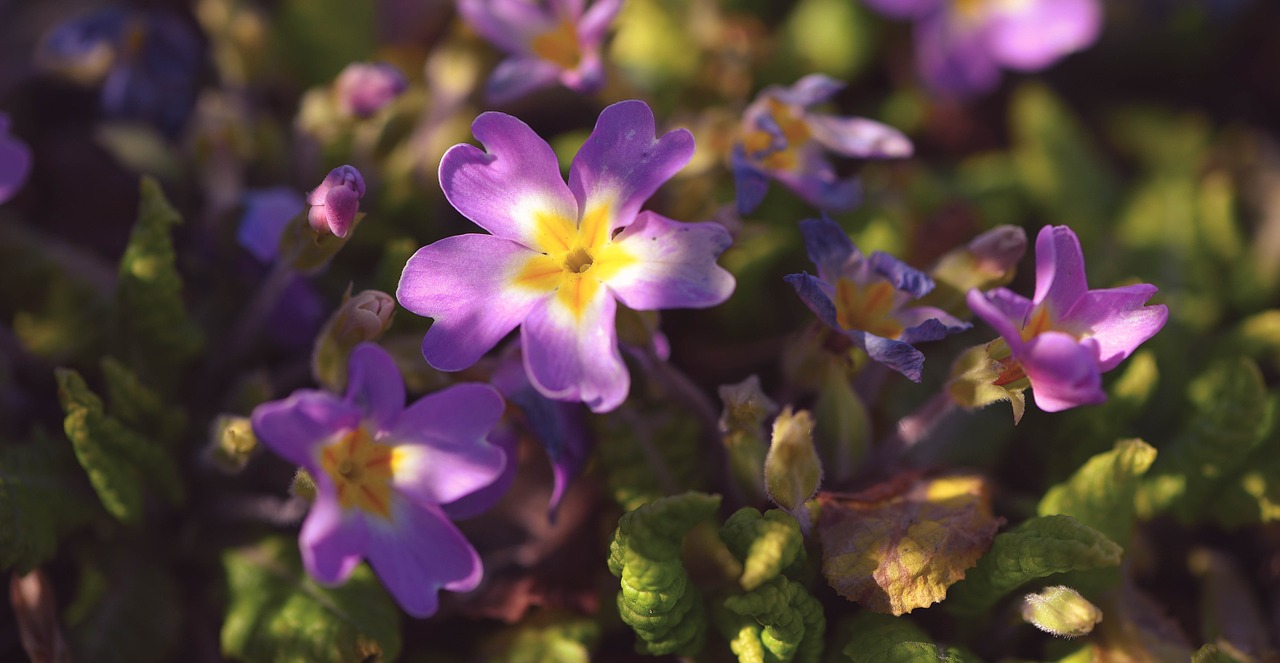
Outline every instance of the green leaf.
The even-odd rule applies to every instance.
[[[1268,398],[1261,372],[1252,360],[1239,358],[1213,364],[1189,385],[1188,396],[1194,411],[1181,433],[1162,449],[1159,458],[1152,467],[1139,495],[1139,504],[1146,514],[1168,510],[1185,522],[1196,521],[1218,507],[1213,497],[1223,489],[1227,481],[1239,474],[1255,449],[1261,445],[1271,425],[1274,407]]]
[[[1142,477],[1156,460],[1157,451],[1140,439],[1119,441],[1111,451],[1093,457],[1064,482],[1049,488],[1036,509],[1040,516],[1059,514],[1068,515],[1096,530],[1121,547],[1128,546],[1134,519],[1134,500]]]
[[[804,541],[799,523],[793,516],[773,508],[763,514],[751,507],[744,507],[732,515],[720,529],[720,538],[737,559],[744,565],[740,583],[744,590],[752,590],[783,573],[784,569],[803,564],[805,560]]]
[[[148,383],[159,389],[167,389],[175,385],[187,363],[199,352],[202,345],[201,330],[187,315],[182,297],[182,280],[177,271],[171,233],[172,227],[181,223],[181,218],[165,197],[159,185],[151,178],[143,178],[138,219],[120,263],[114,320],[115,346],[124,363],[133,367]]]
[[[1205,645],[1192,654],[1191,663],[1249,663],[1255,659],[1246,655],[1233,653],[1230,648],[1211,643]]]
[[[282,4],[276,17],[278,29],[275,33],[280,47],[279,54],[283,60],[289,62],[301,77],[300,82],[306,85],[328,84],[348,63],[368,60],[374,55],[376,30],[374,6],[368,3],[339,0],[288,0]]]
[[[548,617],[521,624],[498,636],[493,647],[488,647],[483,660],[491,663],[590,663],[592,651],[600,637],[600,626],[592,619],[540,613]]]
[[[401,648],[400,611],[366,564],[358,566],[347,582],[339,587],[322,587],[310,579],[302,570],[295,543],[275,536],[251,548],[227,551],[222,558],[228,581],[229,605],[220,636],[224,655],[248,663],[342,663],[350,661],[396,660]]]
[[[109,663],[156,663],[175,660],[180,639],[184,610],[175,578],[143,543],[135,540],[108,555],[106,559],[93,558],[85,560],[80,569],[80,583],[74,601],[68,608],[65,615],[75,660]]]
[[[159,394],[145,385],[136,374],[113,357],[104,357],[101,362],[106,389],[106,396],[113,416],[118,418],[123,423],[137,430],[150,432],[157,441],[171,444],[181,435],[186,425],[186,418],[183,412],[164,403]]]
[[[862,466],[869,447],[871,433],[869,416],[866,407],[853,388],[847,371],[837,364],[833,364],[828,367],[823,385],[818,394],[813,413],[816,420],[814,431],[814,441],[822,459],[823,472],[829,484],[838,484],[851,479]]]
[[[65,446],[52,440],[38,440],[32,443],[5,445],[0,449],[0,569],[25,574],[54,556],[59,535],[88,517],[93,505],[81,495],[80,487],[71,483],[67,473],[76,471],[74,463]]]
[[[851,620],[849,628],[853,635],[842,651],[846,660],[855,663],[974,663],[980,660],[962,649],[936,646],[926,632],[909,619],[864,611]]]
[[[776,577],[752,591],[725,599],[724,605],[731,612],[752,618],[762,627],[759,636],[766,663],[778,662],[815,663],[821,658],[826,622],[822,606],[798,583],[782,577]]]
[[[621,507],[630,511],[666,496],[686,490],[697,490],[705,485],[702,429],[697,420],[679,408],[642,403],[634,397],[609,415],[591,418],[600,443],[597,448],[601,462],[606,471],[608,485],[614,499]]]
[[[710,517],[719,506],[721,497],[689,492],[673,497],[663,498],[623,515],[610,543],[609,570],[622,581],[617,603],[622,620],[633,628],[640,640],[637,644],[637,651],[654,655],[673,654],[694,656],[703,648],[706,632],[706,615],[699,594],[690,581],[681,559],[682,544],[685,534],[699,522]]]
[[[1053,515],[1029,519],[1012,530],[996,535],[989,551],[966,576],[964,580],[955,585],[945,605],[956,613],[977,614],[987,610],[1004,596],[1025,583],[1058,573],[1116,566],[1121,562],[1123,549],[1101,533],[1067,515]]]

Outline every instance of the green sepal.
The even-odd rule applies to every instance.
[[[804,564],[807,558],[800,526],[794,516],[776,509],[771,509],[763,514],[751,507],[745,507],[731,515],[720,529],[720,538],[743,566],[743,572],[740,581],[742,588],[749,591],[789,570],[796,573]]]
[[[1100,532],[1067,515],[1052,515],[1029,519],[1010,531],[996,535],[989,550],[967,574],[963,580],[953,585],[944,604],[953,612],[972,615],[986,611],[1003,597],[1026,582],[1064,572],[1102,568],[1119,565],[1124,550]]]
[[[303,661],[314,663],[344,663],[348,661],[395,660],[401,650],[400,611],[367,565],[359,565],[345,583],[337,587],[324,587],[311,580],[302,569],[295,542],[274,536],[253,547],[226,551],[221,559],[227,576],[229,603],[221,634],[221,645],[225,656],[248,663]]]
[[[1002,384],[996,384],[1010,368],[1007,362],[1015,362],[1006,343],[1001,338],[989,343],[972,347],[960,354],[954,361],[951,368],[951,375],[946,387],[949,395],[956,404],[967,409],[976,409],[1007,400],[1011,405],[1015,424],[1019,422],[1025,412],[1025,390],[1030,387],[1030,381],[1025,377]]]
[[[706,615],[699,593],[689,580],[681,559],[682,543],[685,535],[699,522],[712,516],[720,504],[720,497],[691,492],[658,500],[623,515],[611,541],[608,565],[611,573],[622,580],[617,600],[620,617],[638,634],[637,651],[654,655],[674,654],[695,656],[704,646],[706,631]]]
[[[807,591],[804,586],[783,577],[775,577],[752,591],[724,599],[724,607],[734,613],[752,618],[762,626],[759,637],[766,663],[816,663],[821,659],[826,622],[822,606]]]
[[[847,631],[853,634],[842,650],[845,660],[855,663],[978,663],[979,659],[961,648],[936,645],[925,631],[908,618],[891,616],[864,610],[848,622]]]

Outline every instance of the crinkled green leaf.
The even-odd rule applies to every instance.
[[[1030,519],[1011,530],[996,536],[989,550],[963,580],[955,585],[945,604],[948,608],[959,613],[974,614],[987,610],[1001,598],[1026,582],[1058,573],[1116,566],[1121,562],[1123,549],[1100,532],[1067,515],[1049,515]]]
[[[344,663],[350,661],[393,661],[400,654],[400,611],[367,565],[358,566],[346,583],[336,587],[323,587],[311,580],[302,569],[295,543],[283,538],[270,538],[253,547],[227,551],[222,558],[227,577],[229,604],[221,633],[221,645],[225,656],[248,663]]]
[[[780,510],[772,509],[763,514],[751,507],[744,507],[729,517],[720,530],[720,538],[739,561],[743,563],[743,572],[739,583],[744,589],[751,590],[783,573],[785,569],[805,562],[804,541],[798,521],[792,516]]]
[[[81,493],[81,487],[73,484],[67,473],[76,471],[74,461],[64,445],[51,440],[39,440],[32,443],[0,445],[0,569],[25,574],[55,555],[59,535],[69,527],[83,520],[91,513],[92,506]]]
[[[826,622],[822,606],[800,584],[783,577],[775,577],[752,591],[725,599],[724,605],[731,612],[753,618],[762,626],[759,636],[766,663],[786,663],[792,661],[799,663],[816,663],[821,659]]]
[[[891,616],[864,611],[852,619],[848,627],[853,636],[842,650],[845,660],[855,663],[976,663],[980,660],[963,649],[936,645],[925,631],[908,618]]]
[[[754,618],[733,612],[722,606],[715,606],[711,612],[713,622],[720,633],[728,643],[731,652],[737,657],[738,663],[766,663],[766,653],[760,638],[762,627]]]
[[[1037,511],[1040,516],[1059,514],[1068,515],[1096,530],[1112,541],[1123,547],[1128,545],[1134,518],[1134,499],[1142,477],[1156,460],[1157,454],[1155,449],[1141,440],[1132,439],[1118,442],[1111,451],[1094,456],[1064,482],[1050,488],[1039,503]]]
[[[984,479],[976,475],[958,475],[926,479],[917,474],[906,474],[855,495],[819,493],[821,512],[818,527],[823,553],[822,571],[831,586],[844,597],[878,612],[901,614],[942,601],[951,585],[959,581],[987,550],[1001,521],[993,515]]]
[[[660,408],[629,401],[608,416],[592,418],[600,443],[597,447],[600,459],[607,472],[607,483],[616,502],[624,509],[632,510],[668,495],[704,487],[706,480],[703,473],[704,455],[702,444],[702,430],[697,420],[669,403]]]
[[[70,369],[57,369],[55,373],[59,387],[59,399],[66,414],[64,430],[102,503],[109,513],[124,522],[135,522],[141,517],[143,480],[160,489],[172,504],[182,501],[185,492],[178,469],[172,458],[163,448],[141,436],[104,412],[102,400],[91,391],[77,372]]]
[[[115,346],[121,359],[139,373],[148,383],[160,389],[168,389],[181,377],[183,369],[200,350],[202,343],[201,329],[188,317],[182,297],[183,282],[177,270],[171,229],[183,220],[165,197],[158,183],[149,178],[142,178],[138,219],[119,267],[114,326]]]
[[[1260,370],[1252,360],[1239,358],[1213,364],[1189,385],[1188,394],[1194,411],[1181,433],[1161,449],[1160,456],[1150,470],[1140,494],[1140,505],[1148,514],[1168,510],[1184,521],[1195,521],[1218,507],[1213,498],[1241,471],[1255,449],[1261,445],[1270,427],[1274,408],[1268,397]]]
[[[178,659],[184,609],[175,577],[145,545],[126,545],[105,559],[95,558],[85,561],[80,568],[80,580],[73,602],[64,613],[74,660],[107,663],[159,663]]]
[[[622,581],[617,603],[622,620],[633,628],[639,638],[637,648],[641,653],[695,655],[701,650],[705,641],[707,617],[698,592],[689,580],[681,558],[683,537],[698,523],[710,517],[719,506],[721,497],[690,492],[656,501],[623,515],[610,545],[609,570]]]
[[[487,647],[483,659],[490,663],[590,663],[592,650],[600,638],[600,627],[594,620],[577,616],[569,616],[541,613],[541,617],[522,623],[499,635],[493,647]]]

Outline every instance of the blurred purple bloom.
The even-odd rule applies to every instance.
[[[461,384],[430,394],[405,408],[405,386],[392,358],[377,345],[361,344],[351,353],[348,390],[344,398],[324,391],[299,390],[286,399],[262,404],[251,415],[256,436],[278,455],[305,468],[316,481],[316,497],[298,538],[306,571],[321,584],[343,583],[362,558],[367,558],[390,592],[409,615],[426,618],[437,611],[439,590],[466,591],[476,588],[484,572],[477,553],[441,508],[490,484],[502,473],[506,455],[484,439],[502,415],[503,402],[496,390],[484,384]]]
[[[825,150],[846,157],[873,159],[910,157],[913,150],[910,141],[896,129],[871,120],[810,112],[809,107],[828,100],[843,87],[843,83],[820,74],[810,74],[788,88],[771,86],[762,91],[744,113],[741,141],[733,147],[732,164],[737,186],[739,214],[749,214],[758,207],[767,192],[769,178],[776,179],[794,191],[808,203],[822,210],[837,212],[852,209],[860,200],[860,187],[856,179],[838,179]]]
[[[83,82],[101,83],[101,109],[109,117],[149,123],[172,137],[180,132],[194,106],[204,54],[200,35],[188,22],[169,12],[107,8],[68,21],[55,28],[42,42],[37,58],[46,66]]]
[[[317,188],[311,191],[307,197],[307,202],[311,207],[308,212],[308,223],[314,231],[321,234],[332,234],[338,237],[345,237],[354,222],[359,206],[359,201],[365,194],[365,184],[362,176],[357,169],[349,165],[343,165],[332,170]]]
[[[1003,68],[1025,71],[1042,70],[1068,54],[1088,47],[1096,40],[1101,28],[1103,9],[1099,0],[863,0],[869,5],[887,16],[914,20],[916,24],[916,51],[917,67],[926,84],[935,91],[960,95],[983,92],[997,86]]]
[[[584,402],[596,412],[610,411],[626,400],[630,379],[619,352],[615,321],[617,300],[634,310],[709,307],[723,302],[732,292],[735,280],[714,261],[732,240],[721,225],[681,223],[639,208],[659,187],[689,161],[695,149],[691,133],[678,129],[656,139],[653,112],[641,101],[625,101],[607,107],[571,165],[568,185],[563,181],[553,149],[520,120],[498,112],[482,113],[471,127],[488,152],[467,144],[453,146],[440,164],[440,182],[447,198],[462,214],[493,234],[467,234],[446,238],[419,250],[406,264],[396,296],[407,310],[436,319],[423,340],[423,355],[438,370],[455,371],[469,367],[519,325],[526,371],[534,388],[550,399]]]
[[[30,172],[31,164],[31,155],[30,150],[25,143],[10,135],[9,130],[10,121],[8,115],[0,112],[0,205],[11,199],[24,184]]]
[[[375,63],[358,62],[347,65],[334,82],[334,93],[339,107],[346,113],[359,117],[370,117],[392,101],[407,89],[409,83],[398,68],[390,64],[381,62]]]
[[[970,325],[937,308],[925,306],[907,307],[905,303],[924,296],[934,288],[934,282],[925,274],[882,252],[873,253],[868,259],[859,251],[841,227],[828,218],[801,220],[800,227],[809,257],[817,267],[817,277],[806,273],[787,275],[785,279],[815,314],[831,328],[841,331],[873,360],[883,363],[918,383],[921,379],[924,355],[914,347],[915,343],[940,340],[948,334],[967,330]]]
[[[584,0],[459,0],[458,9],[463,18],[480,34],[510,56],[498,65],[487,85],[487,96],[493,103],[502,103],[558,82],[577,92],[592,92],[602,84],[604,75],[600,49],[609,26],[621,8],[622,0],[596,0],[588,10],[584,8]]]
[[[237,242],[262,263],[272,262],[277,254],[282,235],[289,221],[305,209],[306,204],[302,196],[292,188],[283,186],[247,192],[244,196],[244,211],[237,234]]]
[[[1081,247],[1076,234],[1066,226],[1044,227],[1036,240],[1036,289],[1032,301],[1002,287],[986,292],[971,290],[966,298],[972,312],[996,329],[1012,353],[1001,381],[1007,383],[1026,376],[1030,382],[1035,402],[1043,411],[1056,412],[1080,405],[1102,403],[1106,397],[1101,388],[1101,374],[1117,366],[1141,344],[1158,332],[1167,321],[1168,311],[1164,305],[1143,306],[1158,288],[1145,284],[1098,290],[1088,290]]]

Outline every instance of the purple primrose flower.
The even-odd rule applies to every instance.
[[[1067,54],[1084,49],[1095,41],[1101,27],[1103,9],[1099,0],[863,0],[870,6],[887,16],[914,20],[916,24],[916,64],[922,78],[929,87],[940,92],[962,95],[981,92],[994,88],[999,82],[1002,68],[1024,71],[1036,71],[1046,68]]]
[[[817,267],[817,277],[806,273],[787,275],[785,279],[815,314],[831,328],[841,331],[872,359],[882,363],[916,382],[920,382],[924,355],[914,347],[915,343],[939,340],[948,334],[967,330],[970,325],[935,307],[904,305],[911,300],[922,297],[933,289],[935,284],[929,276],[882,252],[875,252],[868,258],[861,253],[840,226],[828,218],[801,220],[800,227],[809,257]]]
[[[307,197],[307,202],[311,207],[308,212],[308,223],[314,231],[321,234],[332,234],[338,237],[345,237],[354,222],[359,206],[359,201],[365,194],[365,183],[359,171],[350,165],[343,165],[332,170],[317,188],[311,191]]]
[[[626,400],[630,379],[619,352],[615,322],[616,300],[635,310],[709,307],[723,302],[733,291],[734,279],[714,261],[732,240],[721,225],[680,223],[649,211],[639,212],[642,203],[692,158],[693,136],[681,128],[655,139],[654,117],[646,103],[632,100],[608,106],[571,164],[568,184],[562,179],[553,149],[521,121],[504,113],[488,112],[477,117],[471,130],[488,151],[466,144],[453,146],[443,157],[439,173],[444,195],[462,214],[493,234],[467,234],[446,238],[419,250],[406,264],[396,293],[402,307],[435,320],[422,342],[426,361],[438,370],[455,371],[468,368],[518,325],[528,379],[542,395],[556,400],[583,401],[596,412],[610,411]]]
[[[997,384],[1008,384],[1027,377],[1036,403],[1043,411],[1056,412],[1080,405],[1102,403],[1106,397],[1101,387],[1101,374],[1117,366],[1141,344],[1158,332],[1167,321],[1168,311],[1164,305],[1143,306],[1158,289],[1149,283],[1099,290],[1088,290],[1081,247],[1077,235],[1066,226],[1044,227],[1036,240],[1036,289],[1032,301],[1001,287],[986,292],[971,289],[966,298],[972,312],[996,329],[1011,352]]]
[[[21,141],[11,136],[9,132],[10,121],[8,115],[0,112],[0,205],[11,199],[24,184],[30,172],[31,164],[31,156],[30,149]]]
[[[283,400],[261,404],[251,415],[256,436],[278,455],[305,468],[316,481],[316,499],[300,531],[299,544],[307,572],[321,584],[343,583],[361,559],[366,557],[395,599],[409,614],[424,618],[437,612],[439,590],[466,591],[476,588],[484,572],[478,554],[441,508],[489,485],[504,471],[505,453],[485,440],[502,415],[504,404],[496,389],[482,384],[460,384],[432,393],[405,408],[405,385],[391,356],[374,344],[359,344],[351,354],[348,392],[341,398],[326,391],[300,390]]]
[[[359,117],[371,117],[405,91],[408,86],[407,80],[398,68],[388,63],[376,63],[358,62],[347,65],[335,80],[333,89],[338,105],[345,113]]]
[[[867,159],[910,157],[914,148],[907,137],[892,127],[864,118],[846,117],[810,112],[809,107],[828,100],[843,87],[842,83],[821,74],[810,74],[788,88],[772,86],[762,91],[744,113],[741,140],[733,148],[732,165],[736,181],[739,214],[749,214],[758,207],[767,192],[769,178],[776,179],[794,191],[808,203],[822,210],[837,212],[852,209],[861,199],[860,187],[856,179],[839,179],[823,151],[829,151],[842,156]]]
[[[584,0],[458,0],[458,12],[477,32],[510,56],[498,65],[487,85],[486,94],[493,103],[503,103],[558,82],[577,92],[592,92],[602,84],[604,72],[600,52],[602,43],[609,26],[621,8],[622,0],[596,0],[589,9],[584,8]]]

